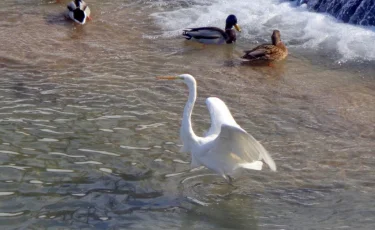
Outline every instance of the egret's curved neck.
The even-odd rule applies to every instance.
[[[185,105],[184,110],[182,124],[181,129],[181,133],[183,137],[184,145],[187,145],[191,147],[190,144],[195,144],[198,138],[195,134],[192,128],[192,124],[191,119],[192,112],[196,99],[197,92],[196,88],[196,84],[197,83],[193,82],[190,84],[188,84],[189,92],[188,100]],[[184,143],[187,142],[189,143]]]

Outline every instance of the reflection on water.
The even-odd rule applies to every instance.
[[[375,121],[373,69],[368,64],[359,64],[351,70],[348,66],[327,66],[313,65],[302,57],[291,55],[287,60],[272,67],[246,65],[238,58],[248,44],[241,43],[231,46],[200,46],[175,38],[151,39],[159,29],[147,15],[157,10],[144,1],[129,2],[119,1],[104,2],[91,0],[94,20],[82,28],[59,18],[65,4],[50,4],[46,1],[34,0],[31,8],[28,1],[7,1],[0,3],[0,41],[2,45],[0,57],[0,224],[4,229],[23,228],[41,229],[58,226],[62,228],[127,229],[201,229],[296,229],[331,228],[374,229],[374,157]],[[268,170],[243,172],[232,187],[205,169],[190,170],[190,155],[179,153],[180,145],[178,134],[181,116],[187,93],[185,86],[154,81],[156,75],[191,73],[198,80],[198,101],[193,113],[194,129],[201,134],[208,128],[209,118],[204,99],[208,96],[219,96],[227,103],[238,123],[260,140],[273,156],[278,166],[278,174]]]

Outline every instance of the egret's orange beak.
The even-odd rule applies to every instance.
[[[156,79],[161,80],[175,80],[179,78],[175,76],[158,76],[160,77],[156,77]]]

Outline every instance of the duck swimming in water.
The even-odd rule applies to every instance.
[[[288,52],[287,48],[281,40],[280,35],[280,31],[278,30],[274,30],[272,36],[271,35],[272,43],[273,44],[263,44],[258,46],[251,50],[245,51],[244,50],[245,54],[242,58],[249,60],[257,60],[274,61],[278,61],[282,60],[286,58],[288,54]]]
[[[68,9],[65,14],[66,17],[71,19],[77,23],[82,24],[82,25],[85,24],[87,19],[90,20],[90,10],[87,4],[82,0],[73,0],[75,1],[71,1],[67,6],[67,10]]]
[[[194,39],[195,40],[201,43],[208,44],[222,44],[226,43],[228,44],[232,43],[236,41],[236,34],[235,32],[232,28],[234,27],[238,32],[242,31],[237,23],[237,19],[235,15],[229,15],[226,20],[226,22],[225,31],[219,28],[215,27],[206,27],[192,28],[186,29],[184,30],[182,35],[188,40]]]

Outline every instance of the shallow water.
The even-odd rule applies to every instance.
[[[94,20],[83,27],[78,27],[63,19],[64,4],[54,4],[47,1],[7,1],[0,2],[0,124],[0,225],[4,229],[266,229],[374,229],[375,225],[375,156],[375,104],[374,60],[369,51],[357,58],[366,45],[370,51],[374,46],[365,40],[349,53],[341,46],[333,47],[331,52],[323,52],[329,41],[321,43],[307,42],[301,37],[292,38],[292,29],[286,31],[285,38],[290,47],[291,54],[288,59],[272,68],[261,66],[249,66],[238,58],[243,50],[269,38],[263,30],[265,24],[252,30],[253,35],[246,36],[246,22],[254,19],[244,17],[244,37],[234,46],[206,46],[184,41],[176,34],[178,23],[182,29],[195,23],[179,11],[205,10],[214,25],[221,26],[219,15],[227,15],[226,2],[162,1],[90,1]],[[193,113],[194,129],[201,135],[209,126],[209,116],[203,100],[208,96],[218,96],[226,102],[238,123],[260,140],[273,157],[278,167],[278,173],[272,173],[266,167],[262,172],[246,171],[234,183],[235,187],[226,185],[221,178],[206,170],[189,171],[190,155],[178,153],[180,144],[178,135],[181,115],[187,94],[185,86],[177,83],[156,81],[154,76],[188,73],[195,75],[198,83],[198,101]],[[371,29],[349,26],[363,36],[375,37]],[[312,14],[283,4],[290,12],[301,11],[303,15]],[[266,8],[272,10],[277,1],[266,1]],[[335,32],[326,31],[328,37],[335,37]],[[337,27],[344,26],[334,21],[328,21]],[[303,20],[314,20],[300,16]]]

